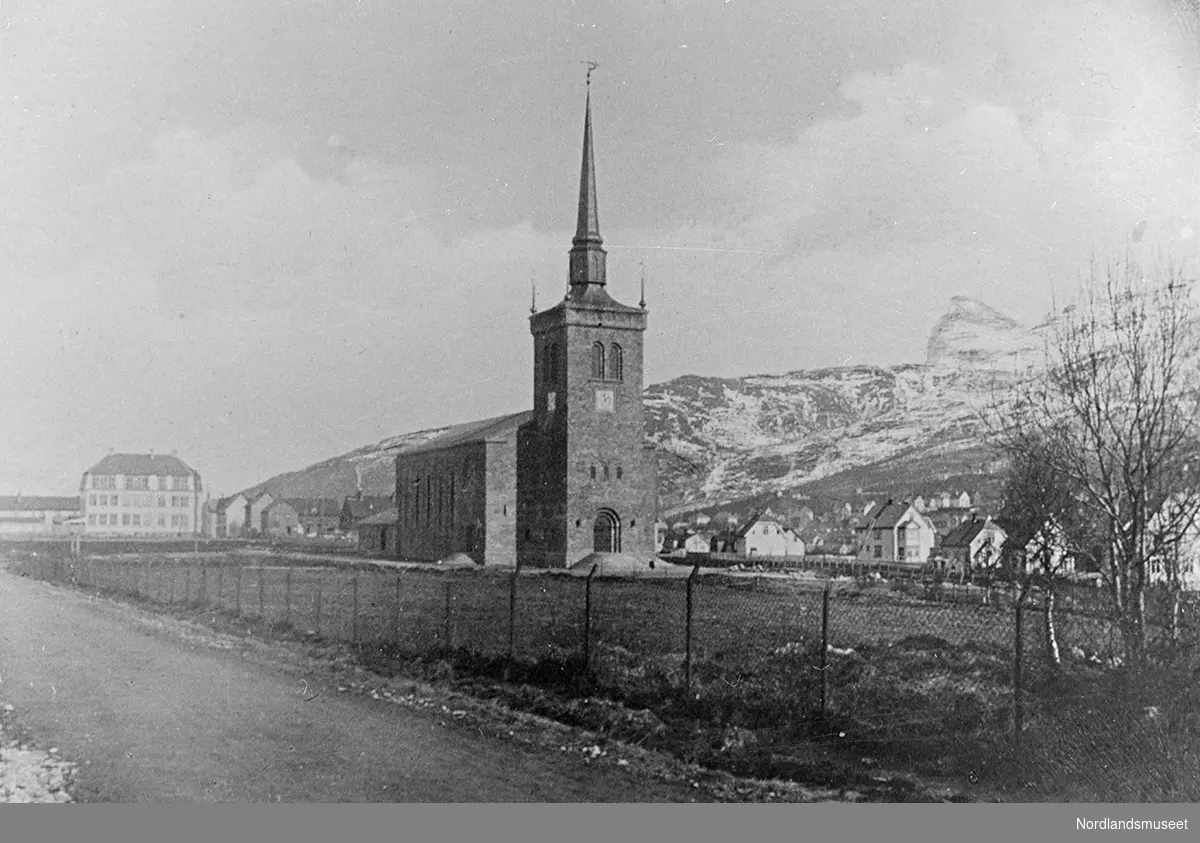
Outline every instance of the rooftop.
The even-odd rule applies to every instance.
[[[0,511],[80,511],[80,500],[78,496],[65,497],[59,496],[0,496]]]
[[[366,518],[358,522],[358,526],[371,525],[390,525],[398,523],[399,519],[398,509],[389,509]]]
[[[890,500],[885,503],[879,504],[872,510],[865,528],[870,529],[887,529],[897,526],[911,507],[909,503],[904,501],[898,502]]]
[[[431,452],[474,442],[503,441],[514,435],[520,426],[533,418],[531,410],[462,424],[450,428],[443,433],[418,445],[401,450],[398,456],[400,458],[414,454]]]
[[[86,472],[95,475],[160,476],[198,476],[198,473],[174,455],[150,454],[109,454]]]
[[[943,537],[940,542],[940,547],[968,547],[986,526],[997,526],[988,519],[981,518],[966,521],[956,526]]]
[[[319,498],[286,498],[275,502],[283,503],[295,510],[298,516],[333,517],[340,517],[341,506],[336,500]]]
[[[393,503],[389,496],[366,496],[358,497],[352,496],[345,499],[344,507],[352,519],[361,519],[391,508]]]

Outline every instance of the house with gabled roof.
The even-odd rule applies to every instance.
[[[246,509],[248,501],[245,495],[239,493],[234,495],[217,499],[214,517],[216,538],[230,538],[241,537],[245,531],[247,514]]]
[[[247,502],[245,508],[244,530],[246,535],[256,535],[267,532],[263,516],[266,509],[276,500],[276,496],[263,489],[247,495]]]
[[[1003,546],[1008,534],[1004,529],[989,518],[975,515],[938,538],[934,553],[934,562],[940,572],[949,575],[963,575],[975,571],[999,567]]]
[[[352,533],[360,522],[379,513],[395,509],[394,495],[364,495],[360,489],[355,495],[344,497],[339,520],[339,529],[344,533]]]
[[[1076,561],[1065,531],[1053,517],[1046,517],[1036,528],[1018,523],[1001,517],[994,520],[1006,533],[1006,540],[1002,548],[1002,554],[1005,559],[1005,567],[1011,572],[1023,572],[1025,576],[1046,575],[1069,577],[1076,573]]]
[[[866,522],[856,529],[859,540],[859,559],[868,562],[906,562],[923,563],[927,561],[934,547],[936,534],[931,522],[908,502],[890,500],[878,505],[868,514]]]
[[[329,498],[285,498],[286,503],[295,511],[302,534],[310,537],[335,535],[339,529],[342,507],[337,500]]]
[[[1146,576],[1151,584],[1162,585],[1186,591],[1200,591],[1200,520],[1195,520],[1180,531],[1177,526],[1188,519],[1187,514],[1194,510],[1194,502],[1183,496],[1175,496],[1164,503],[1163,507],[1151,519],[1148,532],[1177,533],[1176,537],[1162,541],[1162,547],[1147,561]]]
[[[692,531],[683,541],[683,549],[689,554],[707,554],[711,552],[712,541],[715,534],[711,531]]]
[[[739,528],[735,542],[735,553],[748,556],[790,557],[803,556],[805,552],[805,545],[798,535],[768,508],[753,516]]]

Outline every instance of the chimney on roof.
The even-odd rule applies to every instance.
[[[176,449],[172,449],[171,453],[172,457],[176,457],[178,456],[178,452]]]
[[[149,451],[149,456],[150,456],[152,460],[155,456],[155,452],[153,448],[152,447]]]

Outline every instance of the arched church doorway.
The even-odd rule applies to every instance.
[[[620,522],[617,514],[607,509],[602,509],[597,514],[594,524],[594,552],[620,552],[621,547]]]

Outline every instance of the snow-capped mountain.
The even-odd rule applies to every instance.
[[[899,496],[952,477],[978,477],[977,485],[987,486],[990,459],[982,444],[981,419],[1003,386],[1037,360],[1040,335],[976,300],[957,296],[931,332],[925,363],[883,367],[857,366],[728,379],[684,377],[646,389],[650,436],[660,451],[660,501],[664,510],[794,490],[851,494],[861,489],[872,494]]]
[[[931,332],[925,363],[890,366],[854,366],[732,378],[685,376],[646,388],[647,436],[659,452],[660,510],[670,512],[778,493],[868,489],[873,494],[907,494],[949,478],[977,478],[976,486],[986,486],[992,463],[982,443],[981,418],[1001,387],[1036,359],[1041,346],[1038,329],[1029,329],[978,301],[957,296]],[[394,484],[393,466],[396,454],[441,432],[429,430],[400,435],[259,485],[286,496],[343,497],[362,487],[368,494],[389,494]]]

